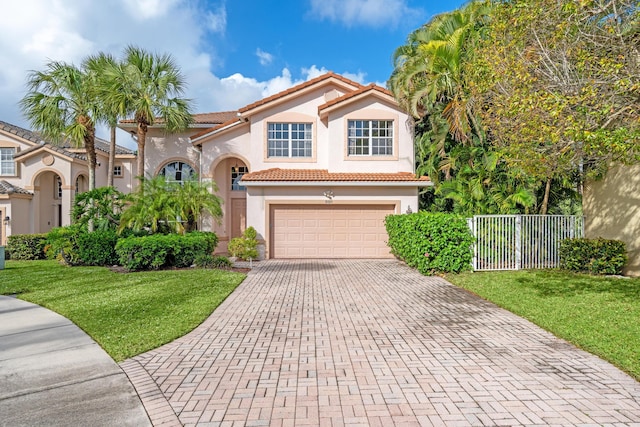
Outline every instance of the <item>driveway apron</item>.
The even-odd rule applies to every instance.
[[[248,426],[298,426],[303,425],[344,426],[444,425],[448,426],[521,425],[640,425],[640,384],[610,364],[571,345],[536,326],[437,277],[425,277],[395,260],[273,260],[258,262],[245,280],[201,326],[181,339],[122,363],[155,425]]]

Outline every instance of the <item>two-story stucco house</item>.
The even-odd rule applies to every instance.
[[[39,134],[5,122],[0,121],[0,245],[5,245],[7,236],[17,234],[46,233],[53,227],[70,224],[70,214],[75,193],[88,190],[88,162],[83,148],[79,149],[73,148],[67,144],[53,145],[43,140]],[[114,186],[127,194],[136,185],[134,176],[135,156],[131,150],[118,146],[116,150],[114,170],[115,174]],[[98,165],[96,169],[96,186],[105,186],[107,182],[109,143],[99,139],[95,141]]]
[[[388,214],[418,211],[418,188],[432,184],[426,177],[415,178],[412,129],[409,118],[399,107],[389,91],[375,85],[364,86],[334,73],[328,73],[314,79],[231,112],[196,115],[191,131],[167,136],[160,125],[151,128],[146,149],[145,171],[147,175],[164,174],[178,180],[195,173],[205,180],[214,180],[218,187],[218,194],[224,201],[224,217],[220,223],[206,221],[202,228],[214,230],[220,237],[219,251],[224,252],[229,239],[240,235],[247,226],[254,226],[263,242],[264,256],[268,258],[330,258],[348,257],[373,258],[390,256],[383,219]],[[120,127],[131,132],[135,124],[125,121]],[[212,127],[206,123],[222,120]],[[194,135],[193,127],[203,129]]]
[[[269,258],[390,257],[384,220],[388,214],[418,211],[418,188],[432,184],[427,177],[416,178],[414,170],[413,134],[410,120],[387,90],[375,85],[364,86],[334,73],[328,73],[234,111],[196,114],[190,128],[177,134],[166,134],[161,121],[148,129],[144,176],[162,175],[178,181],[194,175],[217,184],[217,193],[223,201],[224,215],[220,223],[205,218],[200,225],[202,229],[215,231],[221,239],[217,252],[226,252],[228,242],[252,225],[258,232],[263,256]],[[55,226],[69,224],[74,194],[87,188],[87,164],[83,149],[56,146],[43,142],[36,133],[0,121],[0,208],[2,245],[9,234],[42,233]],[[137,185],[134,152],[117,147],[114,184],[121,192],[130,193]],[[106,186],[108,143],[96,141],[99,166],[96,171],[96,186]],[[135,135],[134,121],[123,120],[118,127]]]

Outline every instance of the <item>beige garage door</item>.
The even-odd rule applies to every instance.
[[[385,216],[394,213],[394,205],[276,205],[271,207],[271,258],[387,258],[392,257],[386,244],[388,238],[384,224]]]

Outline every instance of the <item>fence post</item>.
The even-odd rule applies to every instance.
[[[467,217],[467,222],[468,226],[470,229],[474,238],[473,247],[472,269],[475,271],[477,270],[477,253],[478,247],[476,227],[476,223],[475,216],[474,217],[468,218]]]
[[[521,235],[522,223],[522,219],[521,215],[516,215],[515,228],[515,269],[520,271],[522,263],[522,248],[521,246],[522,242]]]

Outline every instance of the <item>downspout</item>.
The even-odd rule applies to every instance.
[[[196,146],[196,150],[198,153],[198,158],[199,156],[198,163],[198,171],[199,169],[198,177],[199,183],[201,186],[203,182],[202,179],[202,145],[198,145]],[[203,231],[202,217],[200,214],[198,217],[198,229],[199,231]]]

